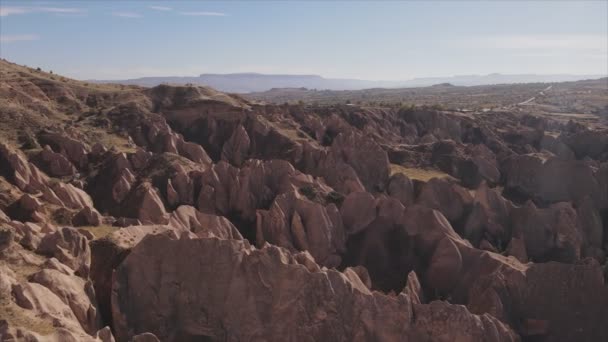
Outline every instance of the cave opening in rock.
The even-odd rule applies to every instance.
[[[255,220],[250,220],[243,218],[241,214],[237,212],[231,212],[226,215],[227,219],[234,225],[244,238],[248,240],[252,245],[256,245],[256,224]]]
[[[403,236],[391,225],[381,219],[378,219],[363,231],[349,237],[346,244],[347,248],[340,269],[342,270],[348,267],[359,266],[363,266],[367,269],[372,281],[372,289],[387,293],[392,291],[399,294],[406,284],[408,273],[414,269],[414,264],[410,249],[402,246],[409,246],[409,242],[404,240]]]

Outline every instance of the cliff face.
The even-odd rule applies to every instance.
[[[608,132],[573,120],[566,122],[518,112],[467,114],[429,109],[346,106],[263,105],[207,88],[160,86],[152,88],[88,84],[1,61],[0,74],[0,293],[0,336],[9,340],[187,341],[192,340],[409,340],[506,341],[540,339],[548,341],[607,340],[608,290],[605,280],[608,202]]]

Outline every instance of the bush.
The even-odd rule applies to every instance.
[[[341,205],[343,202],[345,197],[344,195],[340,193],[335,191],[331,191],[331,192],[327,194],[326,199],[327,202],[336,204],[337,206],[341,206]]]
[[[38,142],[37,140],[32,133],[28,130],[27,130],[20,134],[20,135],[18,139],[22,145],[22,148],[27,150],[30,149],[36,149],[41,147]]]
[[[315,199],[317,194],[315,189],[311,186],[305,186],[301,188],[300,187],[299,191],[302,195],[306,196],[309,200],[313,200]]]
[[[53,221],[60,225],[71,225],[72,223],[72,219],[74,215],[71,211],[67,209],[62,207],[53,212],[52,217]]]
[[[412,104],[408,104],[410,105],[403,105],[399,110],[400,113],[404,114],[408,113],[412,113],[416,110],[416,106]]]

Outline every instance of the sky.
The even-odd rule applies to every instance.
[[[406,80],[410,78],[494,73],[515,74],[608,74],[608,1],[447,1],[442,2],[402,1],[372,2],[250,1],[244,2],[164,1],[19,1],[0,0],[0,57],[16,63],[41,68],[79,79],[123,79],[147,76],[193,76],[203,73],[252,72],[282,74],[314,74],[335,78],[354,78],[374,80]]]

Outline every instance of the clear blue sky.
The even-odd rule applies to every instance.
[[[329,77],[399,80],[415,77],[499,73],[533,73],[608,74],[608,1],[573,2],[553,1],[427,2],[405,1],[379,2],[273,2],[125,1],[16,1],[0,0],[0,56],[14,62],[39,67],[76,78],[119,79],[144,76],[195,75],[202,73],[246,72],[317,74]]]

